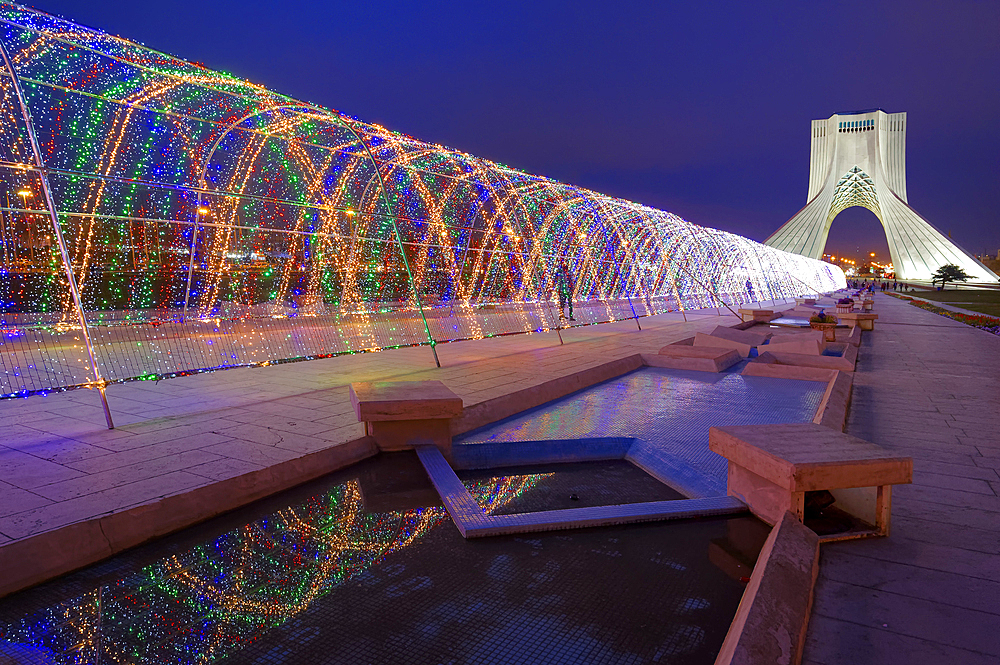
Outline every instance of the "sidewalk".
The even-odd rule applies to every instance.
[[[847,432],[914,457],[914,484],[894,488],[892,531],[890,538],[822,545],[820,570],[803,663],[816,665],[880,663],[986,665],[1000,661],[1000,501],[1000,337],[912,306],[905,301],[878,294],[874,308],[879,315],[875,331],[864,336],[856,371]]]

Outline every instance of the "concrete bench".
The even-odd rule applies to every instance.
[[[764,322],[768,322],[777,316],[773,310],[765,309],[739,308],[738,312],[743,322],[751,321]]]
[[[449,459],[451,455],[451,418],[461,416],[463,412],[463,400],[439,381],[385,381],[352,383],[350,387],[350,395],[358,420],[365,423],[366,434],[373,437],[379,450],[389,451],[408,450],[420,446],[434,445]]]
[[[874,330],[874,323],[878,318],[878,314],[870,312],[856,312],[840,314],[839,318],[842,323],[853,327],[857,327],[864,331],[869,331]]]
[[[837,509],[863,522],[867,528],[853,528],[844,533],[820,537],[824,541],[888,535],[890,524],[891,485],[912,483],[912,458],[898,455],[881,447],[827,427],[810,423],[776,425],[757,425],[710,428],[709,449],[728,459],[727,493],[745,502],[760,519],[772,525],[781,520],[785,512],[790,512],[800,521],[805,521],[805,500],[807,492],[827,490],[834,495]]]

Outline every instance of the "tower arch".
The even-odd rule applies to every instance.
[[[765,241],[766,245],[817,259],[822,257],[833,220],[845,209],[859,205],[874,213],[884,227],[892,262],[898,277],[904,279],[929,280],[938,267],[949,263],[959,265],[974,281],[989,282],[1000,281],[998,276],[948,238],[910,207],[907,198],[905,166],[906,113],[889,114],[879,109],[832,115],[829,119],[812,121],[809,186],[806,205]]]

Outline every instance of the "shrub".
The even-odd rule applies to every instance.
[[[838,319],[834,315],[826,314],[822,311],[815,315],[810,318],[810,323],[831,323],[835,324],[838,323]]]

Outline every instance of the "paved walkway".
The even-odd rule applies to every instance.
[[[355,420],[347,387],[350,382],[382,379],[441,380],[462,397],[468,406],[639,352],[656,352],[662,345],[736,322],[736,317],[712,315],[663,315],[642,319],[641,333],[633,320],[563,331],[566,344],[560,346],[556,332],[439,345],[442,368],[435,368],[430,348],[419,347],[250,369],[237,369],[158,382],[137,382],[109,386],[108,394],[117,429],[108,431],[97,395],[87,390],[0,402],[0,535],[0,546],[73,523],[140,505],[363,437],[363,425]]]
[[[857,367],[847,432],[914,457],[914,485],[894,488],[891,538],[822,545],[820,574],[803,662],[813,665],[880,663],[994,665],[1000,661],[1000,448],[1000,337],[923,310],[882,294],[876,295],[877,329],[864,337]]]

